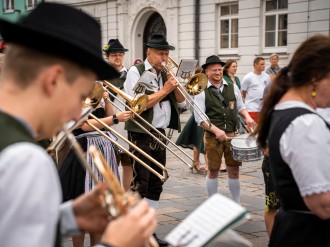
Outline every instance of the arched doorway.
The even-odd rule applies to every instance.
[[[160,33],[166,35],[166,26],[164,21],[162,17],[156,12],[149,17],[146,23],[146,24],[143,35],[143,44],[147,43],[150,36],[154,33]],[[146,57],[146,52],[147,48],[144,44],[143,47],[143,59],[147,58]]]

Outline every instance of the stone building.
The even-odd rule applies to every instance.
[[[269,65],[268,56],[276,51],[280,56],[280,65],[285,66],[298,45],[308,37],[317,33],[330,35],[330,0],[240,0],[236,1],[228,0],[45,0],[65,3],[85,11],[93,16],[101,23],[103,32],[103,44],[105,45],[110,38],[119,38],[124,46],[130,50],[125,57],[125,64],[129,67],[137,57],[144,58],[145,50],[144,44],[152,32],[161,32],[166,34],[170,44],[175,46],[176,50],[171,53],[171,57],[176,61],[185,58],[195,58],[199,60],[199,64],[203,64],[207,56],[216,54],[223,60],[230,58],[238,60],[238,75],[241,79],[244,74],[252,70],[253,59],[257,56],[262,56],[266,58],[267,66]],[[0,0],[6,2],[15,0]]]

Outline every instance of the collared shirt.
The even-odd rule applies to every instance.
[[[153,116],[152,125],[156,128],[160,128],[165,129],[169,125],[171,116],[171,110],[170,101],[168,100],[166,101],[162,101],[158,103],[153,106]],[[134,65],[129,70],[127,76],[124,86],[125,92],[129,94],[130,96],[134,97],[136,96],[133,90],[132,90],[138,81],[141,76],[138,70]],[[149,83],[157,87],[156,92],[163,88],[164,84],[162,77],[160,72],[157,76],[158,77]],[[145,69],[156,74],[156,70],[151,66],[146,58],[145,62]],[[185,101],[177,104],[181,108],[185,106]]]
[[[234,88],[234,92],[236,100],[238,113],[239,112],[246,108],[243,102],[241,94],[239,89],[236,84],[233,84]],[[202,111],[205,113],[206,109],[205,100],[205,93],[204,91],[197,95],[196,95],[194,99]],[[197,113],[195,110],[194,114],[195,120],[198,125],[200,125],[203,120],[202,119]],[[228,84],[223,78],[220,88],[219,88],[221,92],[223,91],[224,87],[224,85],[228,85]],[[208,88],[214,85],[209,81],[208,80],[207,88]]]
[[[123,66],[119,71],[120,75],[120,79],[124,74],[126,71],[127,73],[127,70],[125,66]]]
[[[32,143],[26,142],[20,142],[8,146],[0,152],[0,237],[2,246],[11,247],[21,246],[32,247],[38,246],[49,247],[54,246],[56,230],[59,219],[61,222],[61,230],[62,234],[68,234],[78,232],[77,226],[72,208],[72,201],[61,205],[62,197],[61,189],[56,167],[53,161],[43,148]],[[18,119],[27,129],[32,130],[24,120]]]
[[[282,158],[289,166],[292,172],[299,189],[301,196],[304,196],[326,192],[330,192],[330,171],[328,163],[330,159],[330,132],[322,118],[316,114],[313,113],[309,114],[305,114],[294,119],[286,129],[280,139],[280,151]],[[275,106],[275,111],[299,107],[315,112],[316,111],[304,103],[297,101],[288,101],[280,103]]]

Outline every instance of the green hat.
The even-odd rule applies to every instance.
[[[221,61],[219,57],[215,55],[213,55],[208,57],[207,56],[206,63],[201,66],[203,67],[201,68],[206,69],[208,65],[213,64],[221,64],[223,67],[226,63]]]
[[[125,52],[129,51],[129,50],[123,47],[123,46],[118,39],[110,39],[108,43],[103,49],[103,51],[107,54],[119,52]]]
[[[152,34],[148,41],[148,43],[144,44],[148,47],[153,48],[160,50],[175,50],[175,47],[172,46],[168,44],[168,43],[166,40],[166,36],[162,34],[158,33],[153,33],[155,34]]]

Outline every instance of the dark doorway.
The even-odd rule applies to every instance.
[[[165,23],[162,17],[156,12],[152,14],[147,21],[146,26],[144,30],[143,39],[143,58],[145,61],[146,57],[146,52],[147,48],[144,44],[148,42],[148,38],[154,33],[160,33],[166,35],[166,28]]]

